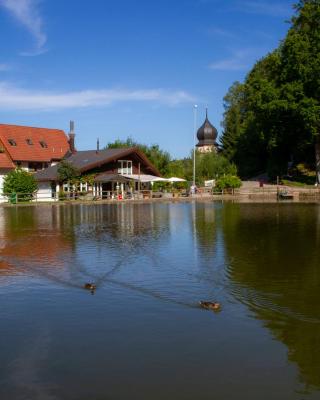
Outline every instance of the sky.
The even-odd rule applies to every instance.
[[[194,104],[198,106],[196,112],[197,127],[203,123],[207,106],[209,119],[222,135],[223,98],[234,81],[242,81],[257,60],[278,46],[288,30],[294,0],[67,0],[0,0],[0,123],[56,128],[69,132],[69,120],[75,120],[76,144],[78,150],[95,149],[97,137],[101,147],[115,140],[130,137],[139,142],[147,144],[158,144],[175,158],[187,156],[193,147],[194,133]]]

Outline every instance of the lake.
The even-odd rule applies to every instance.
[[[205,202],[125,204],[52,205],[0,208],[0,311],[1,341],[0,364],[0,398],[6,400],[80,400],[165,399],[272,400],[320,399],[320,204],[235,204],[209,201]],[[220,312],[205,311],[197,306],[200,300],[219,301],[222,307]],[[94,294],[82,287],[92,281],[98,286]]]

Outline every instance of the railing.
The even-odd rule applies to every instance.
[[[20,193],[4,194],[0,195],[0,202],[6,202],[11,204],[24,203],[70,201],[96,201],[107,200],[111,201],[134,200],[155,199],[159,198],[166,199],[186,197],[194,198],[217,197],[225,195],[242,197],[246,196],[250,199],[251,196],[257,197],[270,196],[277,198],[280,192],[285,190],[296,199],[305,200],[315,200],[320,201],[320,188],[301,189],[303,188],[265,187],[267,188],[251,188],[247,190],[239,189],[231,189],[220,191],[216,191],[210,188],[199,188],[195,194],[191,194],[186,190],[176,190],[171,192],[167,192],[144,190],[130,192],[112,191],[100,191],[99,193],[89,192],[73,192],[45,193],[41,192],[29,193]]]

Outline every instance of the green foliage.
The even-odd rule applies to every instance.
[[[159,145],[154,144],[149,146],[144,144],[139,143],[133,140],[133,139],[129,137],[124,141],[118,139],[111,143],[107,144],[106,148],[121,148],[136,147],[140,149],[147,157],[151,162],[158,170],[162,175],[167,175],[169,170],[169,166],[171,158],[169,152],[160,149]]]
[[[301,0],[295,7],[297,13],[292,19],[291,26],[284,40],[277,49],[256,63],[243,84],[235,83],[230,89],[225,98],[224,131],[222,139],[224,155],[230,160],[237,164],[241,176],[252,176],[267,170],[270,177],[287,174],[288,162],[292,161],[297,164],[311,159],[315,169],[315,144],[319,141],[320,125],[320,0]],[[318,151],[319,167],[320,171],[320,145]]]
[[[67,182],[74,183],[78,178],[79,180],[80,173],[73,165],[66,160],[63,160],[59,163],[57,173],[58,171],[58,178],[60,182]]]
[[[3,188],[3,192],[7,195],[18,193],[19,194],[18,199],[21,201],[28,201],[32,199],[32,195],[37,189],[37,183],[33,175],[26,171],[21,169],[18,169],[11,171],[4,177]]]
[[[137,147],[142,150],[163,176],[168,177],[174,176],[185,179],[190,182],[193,180],[193,151],[190,157],[172,160],[169,153],[160,149],[158,145],[152,145],[150,146],[142,145],[130,138],[125,141],[117,140],[115,142],[107,144],[107,148]],[[199,184],[203,184],[204,180],[213,179],[224,174],[237,174],[237,169],[235,164],[229,162],[227,158],[219,154],[213,152],[203,154],[197,151],[196,154],[196,182]],[[159,183],[153,187],[166,189],[166,184]],[[185,184],[176,185],[176,187],[185,187]]]
[[[208,153],[204,153],[196,152],[196,181],[201,184],[203,184],[205,180],[215,179],[226,174],[237,175],[237,169],[235,165],[231,163],[223,156],[214,152]]]
[[[168,168],[168,170],[166,176],[169,177],[173,176],[185,179],[188,181],[192,181],[193,170],[193,166],[192,159],[190,158],[185,158],[183,159],[178,159],[170,161]]]
[[[217,180],[216,183],[216,189],[222,191],[226,189],[233,189],[240,188],[242,183],[241,184],[241,180],[236,176],[230,175],[225,175]]]

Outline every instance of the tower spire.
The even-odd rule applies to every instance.
[[[208,107],[206,107],[206,119],[208,119]]]

